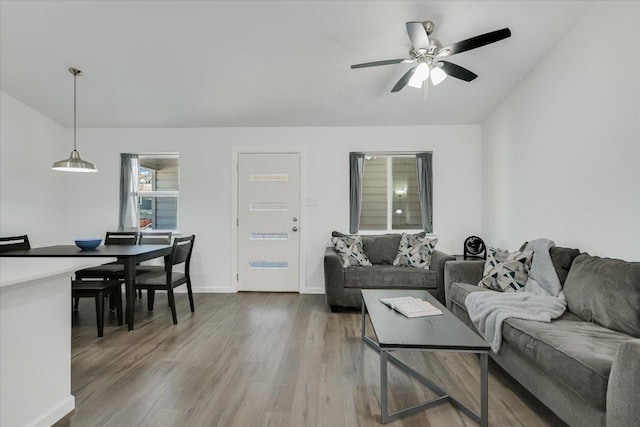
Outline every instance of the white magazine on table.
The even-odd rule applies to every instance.
[[[443,312],[427,301],[408,296],[406,297],[380,298],[380,302],[399,312],[409,318],[430,316],[443,314]]]

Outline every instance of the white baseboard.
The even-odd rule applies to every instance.
[[[325,294],[325,289],[323,288],[307,288],[301,293],[306,294]]]
[[[48,427],[54,424],[70,413],[75,409],[75,399],[73,395],[70,395],[58,404],[48,410],[37,418],[32,422],[26,425],[37,427],[43,426],[44,427]]]
[[[237,290],[234,289],[230,287],[193,287],[192,290],[195,293],[237,293]],[[180,291],[185,292],[186,292],[186,289],[183,290],[177,287],[176,292],[176,293]]]

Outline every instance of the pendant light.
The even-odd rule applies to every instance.
[[[87,161],[82,160],[78,151],[77,150],[77,125],[76,116],[77,118],[76,109],[76,78],[83,73],[79,70],[74,68],[69,68],[68,71],[74,75],[74,148],[69,158],[55,162],[52,167],[53,170],[69,172],[96,172],[98,171],[95,165]]]

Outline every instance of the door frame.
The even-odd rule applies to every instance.
[[[238,226],[237,222],[238,214],[238,176],[239,154],[297,154],[299,157],[299,210],[300,214],[299,223],[299,258],[298,262],[299,268],[299,280],[298,293],[301,294],[306,293],[305,266],[303,262],[306,258],[305,256],[304,233],[305,227],[304,227],[303,196],[304,192],[302,175],[303,175],[303,152],[294,149],[288,150],[284,149],[278,150],[259,148],[247,148],[233,147],[231,151],[231,216],[230,220],[231,238],[231,262],[230,287],[232,292],[238,293],[238,283],[237,279],[238,269]]]

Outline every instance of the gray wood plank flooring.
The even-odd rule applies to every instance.
[[[375,426],[380,424],[379,357],[360,340],[360,312],[331,313],[322,296],[278,293],[202,294],[195,295],[196,313],[190,314],[186,294],[177,294],[179,324],[174,327],[164,294],[159,293],[153,314],[146,311],[146,297],[136,303],[136,330],[130,332],[116,325],[113,312],[106,316],[104,338],[96,337],[94,304],[90,299],[81,300],[80,312],[73,314],[72,345],[72,393],[76,399],[76,411],[57,424],[63,426]],[[399,352],[399,356],[475,410],[479,408],[479,358],[471,354]],[[490,363],[489,394],[489,421],[492,426],[555,426],[562,423],[496,366]],[[416,404],[434,396],[429,390],[394,367],[389,367],[389,403],[392,410]],[[450,405],[446,404],[389,424],[393,426],[473,426],[477,425]]]

